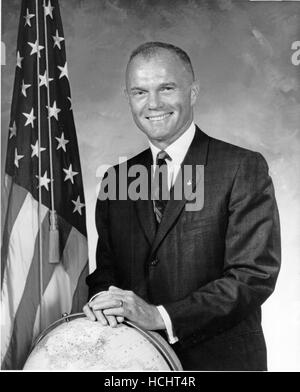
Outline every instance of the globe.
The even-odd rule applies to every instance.
[[[146,370],[154,371],[159,370],[182,370],[180,362],[171,346],[156,332],[143,330],[130,321],[119,324],[115,329],[97,322],[91,321],[82,314],[77,314],[64,317],[53,324],[44,331],[37,340],[24,366],[24,370],[51,370],[55,371],[62,370],[98,371],[119,370],[129,370],[133,371]]]

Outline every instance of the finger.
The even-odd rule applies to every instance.
[[[112,297],[112,294],[107,291],[108,292],[102,292],[96,297],[91,301],[89,301],[89,304],[91,308],[93,305],[103,301],[104,300],[106,300]]]
[[[120,323],[124,322],[124,317],[122,316],[117,316],[116,318],[118,323]]]
[[[108,322],[111,327],[114,328],[117,326],[117,321],[115,316],[106,316]]]
[[[101,301],[99,301],[91,306],[94,311],[97,310],[101,310],[109,308],[117,308],[122,306],[123,305],[123,301],[121,299],[115,298],[112,298],[108,299],[104,299]]]
[[[96,321],[96,318],[93,312],[90,308],[88,304],[87,304],[83,307],[83,311],[90,321]]]
[[[107,318],[109,316],[117,316],[124,317],[124,308],[122,307],[118,307],[113,308],[105,309],[103,311],[103,315]]]
[[[110,293],[116,293],[120,294],[124,293],[124,290],[123,290],[118,287],[114,286],[109,286],[108,291]]]
[[[103,314],[101,310],[97,310],[95,311],[94,312],[94,313],[98,321],[104,326],[108,325],[107,324],[107,320],[105,316]]]
[[[133,291],[129,290],[123,290],[115,286],[110,286],[108,292],[105,293],[110,293],[114,295],[121,296],[121,300],[122,299],[125,297],[131,301],[136,299],[134,298],[139,298]]]

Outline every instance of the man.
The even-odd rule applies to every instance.
[[[152,197],[122,200],[120,197],[97,201],[96,221],[99,238],[96,257],[98,267],[87,279],[90,300],[83,310],[89,318],[114,327],[125,318],[146,329],[159,331],[169,339],[185,370],[267,370],[265,342],[261,326],[261,305],[273,291],[280,266],[280,237],[278,213],[272,183],[265,160],[260,154],[215,139],[202,132],[193,122],[193,110],[199,91],[190,60],[185,51],[168,44],[152,42],[142,45],[132,53],[126,71],[126,92],[135,123],[149,140],[150,147],[125,163],[114,168],[117,190],[121,181],[120,172],[128,176],[128,190],[135,180],[127,174],[137,165],[145,167],[153,184],[158,169],[166,167],[169,202],[161,199],[162,178],[153,185]],[[204,168],[204,175],[186,177],[180,167]],[[180,176],[184,185],[191,192],[183,192],[181,200],[175,197],[174,189]],[[200,195],[203,187],[204,199],[196,208],[191,208],[191,195]]]

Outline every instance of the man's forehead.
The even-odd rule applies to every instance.
[[[127,75],[130,79],[135,78],[148,79],[154,76],[158,78],[169,78],[173,79],[174,77],[179,78],[189,75],[182,61],[175,55],[166,51],[162,51],[148,56],[139,55],[131,61],[128,67],[127,71]]]
[[[164,63],[160,63],[156,62],[154,63],[148,62],[144,62],[146,63],[139,63],[133,66],[132,70],[131,68],[131,73],[133,78],[137,78],[146,79],[151,78],[154,76],[158,78],[163,78],[170,74],[169,69]]]
[[[161,51],[146,55],[141,54],[132,59],[129,65],[130,67],[137,68],[147,67],[151,66],[156,65],[159,67],[165,67],[169,66],[174,67],[184,67],[184,65],[180,58],[176,55],[172,53],[165,50],[161,50]]]

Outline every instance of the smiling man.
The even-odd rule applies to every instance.
[[[261,304],[273,293],[280,266],[280,237],[279,220],[272,182],[265,159],[259,154],[210,137],[200,130],[193,122],[193,108],[200,90],[189,57],[183,50],[172,45],[159,42],[150,42],[140,46],[131,54],[126,71],[126,91],[134,122],[149,140],[149,148],[126,162],[125,176],[135,166],[144,167],[153,186],[146,199],[97,199],[96,222],[99,237],[96,256],[97,268],[87,279],[89,290],[89,301],[83,308],[89,318],[114,327],[125,318],[146,329],[159,331],[172,345],[185,370],[267,370],[266,349],[261,323]],[[204,202],[198,210],[188,209],[189,195],[183,194],[181,200],[173,196],[177,183],[190,186],[190,196],[199,182],[198,176],[182,177],[185,167],[195,168],[204,166]],[[112,169],[118,173],[124,173],[124,164]],[[135,179],[128,175],[128,188]]]
[[[193,106],[196,101],[199,89],[198,84],[194,79],[194,74],[188,59],[173,52],[165,50],[156,52],[149,49],[149,53],[144,56],[138,55],[134,52],[128,65],[126,73],[126,82],[127,92],[132,113],[135,123],[154,145],[162,150],[169,146],[183,134],[184,134],[193,121]]]

